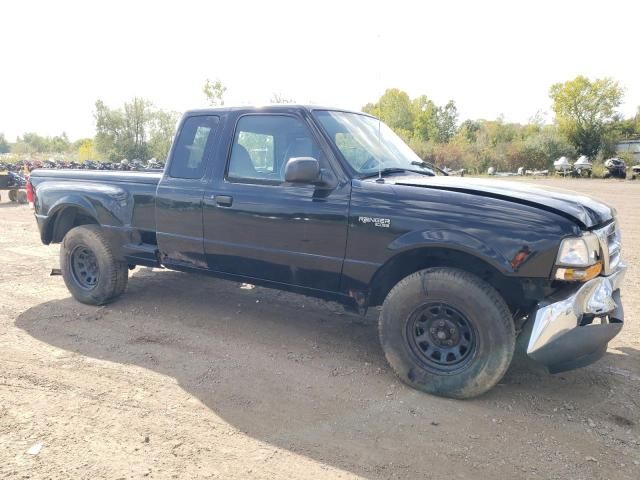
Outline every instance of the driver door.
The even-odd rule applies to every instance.
[[[322,168],[331,168],[325,158],[317,138],[312,134],[303,118],[288,114],[249,114],[238,117],[228,160],[223,175],[216,175],[210,191],[205,195],[203,216],[204,222],[205,255],[210,269],[240,276],[325,291],[338,291],[347,238],[347,219],[351,184],[347,182],[330,189],[310,184],[284,183],[284,166],[289,158],[307,156],[318,159]]]

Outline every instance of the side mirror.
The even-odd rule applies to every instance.
[[[321,175],[319,163],[315,158],[309,157],[292,157],[287,162],[284,173],[284,178],[286,182],[297,183],[305,183],[314,184],[319,182],[321,178]]]

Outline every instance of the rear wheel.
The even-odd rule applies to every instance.
[[[116,259],[99,226],[95,225],[83,225],[72,229],[64,236],[60,251],[60,263],[65,284],[75,299],[83,303],[94,305],[101,305],[109,302],[124,292],[128,279],[128,268],[127,264]]]
[[[509,310],[503,299],[495,289],[477,277],[464,271],[448,268],[433,268],[417,272],[400,281],[391,291],[385,300],[379,322],[379,335],[387,360],[402,380],[413,387],[432,394],[456,398],[466,398],[480,395],[494,386],[502,377],[511,363],[515,346],[514,324]]]
[[[22,190],[18,190],[16,193],[16,199],[19,204],[26,204],[27,202],[27,196],[26,191]]]
[[[16,202],[17,200],[17,191],[15,190],[9,190],[8,197],[11,202]]]

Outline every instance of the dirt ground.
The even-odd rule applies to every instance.
[[[432,397],[404,386],[388,368],[377,340],[375,311],[364,318],[344,313],[339,306],[266,289],[243,289],[237,284],[195,275],[140,268],[131,273],[127,294],[110,306],[95,308],[72,301],[60,276],[48,276],[52,267],[57,267],[58,246],[41,246],[31,209],[8,203],[3,191],[0,216],[0,478],[217,478],[224,479],[247,478],[435,478],[640,479],[640,284],[640,182],[544,179],[533,182],[574,189],[615,205],[623,228],[624,257],[629,269],[623,293],[627,323],[602,360],[590,367],[553,376],[513,367],[501,383],[488,394],[465,402]]]

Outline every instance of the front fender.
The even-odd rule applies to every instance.
[[[482,240],[466,232],[443,229],[438,230],[431,230],[415,231],[409,232],[397,238],[386,247],[396,254],[418,248],[444,248],[450,250],[457,250],[471,255],[489,264],[505,275],[513,274],[517,269],[518,265],[490,246],[488,242]]]

